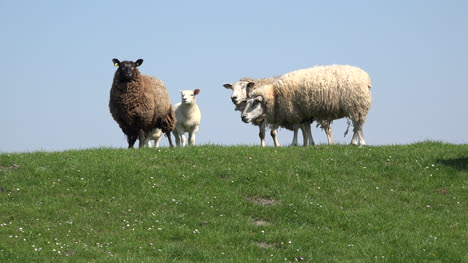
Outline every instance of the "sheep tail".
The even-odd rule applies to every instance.
[[[162,129],[163,133],[167,133],[170,132],[175,129],[176,124],[176,120],[174,110],[173,112],[172,106],[169,110],[169,111],[165,118],[161,120],[161,131]]]
[[[349,131],[349,130],[351,123],[350,119],[347,119],[347,123],[348,125],[346,130],[344,134],[344,137],[346,137]]]

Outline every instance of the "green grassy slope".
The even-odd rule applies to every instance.
[[[240,146],[236,147],[204,146],[180,149],[96,149],[54,153],[0,154],[0,262],[40,262],[51,261],[90,262],[286,262],[294,261],[315,262],[409,262],[413,261],[468,262],[468,146],[426,142],[411,145],[370,147],[332,146],[267,148]]]

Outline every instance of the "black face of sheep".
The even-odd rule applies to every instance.
[[[117,70],[119,74],[121,79],[124,80],[128,81],[134,79],[139,76],[139,70],[136,68],[139,66],[143,63],[143,59],[139,59],[135,62],[129,61],[124,61],[120,62],[118,59],[114,58],[113,61],[114,65],[119,68]]]
[[[256,120],[259,118],[261,118],[265,111],[263,103],[264,100],[262,96],[256,96],[248,99],[246,103],[246,106],[241,115],[241,118],[243,122],[248,123]]]

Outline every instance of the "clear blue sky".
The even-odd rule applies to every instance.
[[[197,143],[259,145],[258,128],[242,122],[229,99],[230,93],[221,84],[237,81],[241,77],[268,77],[315,65],[342,64],[356,65],[369,73],[373,82],[373,102],[363,133],[369,145],[404,144],[427,140],[439,140],[451,143],[468,143],[468,1],[261,1],[245,0],[227,1],[38,1],[0,0],[1,93],[0,98],[0,152],[50,151],[102,147],[127,147],[126,140],[109,113],[108,101],[114,70],[111,59],[129,60],[144,59],[140,72],[158,77],[166,83],[173,103],[180,101],[178,90],[200,88],[198,103],[202,111],[202,122]],[[345,138],[346,121],[341,120],[333,123],[334,140],[339,143],[350,143],[351,133]],[[291,142],[291,131],[279,130],[279,142],[285,146]],[[327,143],[323,132],[314,128],[313,133],[316,143]],[[267,145],[273,145],[268,135]]]

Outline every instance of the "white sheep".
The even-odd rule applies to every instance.
[[[256,82],[259,86],[273,83],[278,77],[271,78],[263,78],[259,79],[247,78],[243,78],[239,81],[233,84],[228,83],[223,85],[226,89],[232,90],[231,96],[231,100],[235,106],[235,110],[242,112],[245,107],[247,98],[247,85],[252,82]],[[278,127],[273,125],[273,126],[267,124],[260,118],[252,122],[252,124],[259,127],[260,146],[265,147],[265,135],[267,125],[271,130],[270,136],[271,135],[275,146],[280,146],[277,137],[277,131]],[[297,142],[297,132],[296,135],[296,144]]]
[[[312,120],[325,120],[329,123],[335,119],[348,118],[353,122],[354,132],[351,144],[365,145],[362,129],[371,105],[371,81],[369,75],[364,71],[354,66],[341,65],[319,66],[287,73],[271,84],[254,89],[247,89],[248,98],[242,116],[243,122],[251,122],[260,118],[269,123],[277,125],[289,125],[300,124]]]
[[[232,89],[231,100],[236,107],[235,110],[242,112],[245,107],[247,98],[247,88],[258,87],[273,83],[280,78],[276,76],[277,77],[256,79],[252,78],[243,78],[233,84],[226,84],[222,85],[227,89]],[[304,122],[306,123],[295,125],[290,125],[285,129],[293,130],[294,133],[291,145],[296,146],[298,145],[297,135],[300,128],[303,135],[303,140],[304,146],[315,144],[312,137],[310,125],[311,122]],[[265,145],[265,133],[267,125],[271,130],[271,135],[275,146],[280,146],[277,137],[277,132],[278,126],[269,124],[263,121],[260,117],[251,123],[259,127],[259,131],[260,143],[263,148]],[[330,123],[325,121],[318,121],[322,128],[326,132],[329,144],[332,144],[332,133]]]
[[[146,144],[146,147],[150,148],[153,147],[152,142],[150,141],[154,141],[154,147],[157,148],[159,147],[159,145],[162,135],[162,130],[158,128],[155,128],[149,135],[148,140]]]
[[[201,89],[197,89],[193,90],[185,90],[181,91],[181,101],[174,106],[176,118],[176,128],[172,131],[176,139],[176,145],[180,146],[182,140],[182,146],[185,146],[186,139],[184,133],[187,132],[189,133],[189,145],[195,145],[195,138],[198,131],[201,119],[201,113],[199,108],[196,102],[196,97],[199,93]]]

